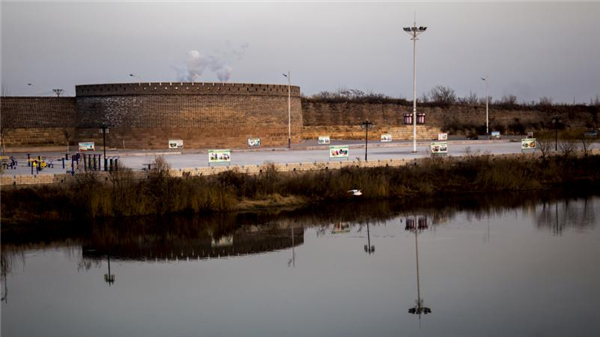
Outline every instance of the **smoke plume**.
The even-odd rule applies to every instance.
[[[232,48],[229,42],[225,51],[214,51],[210,54],[203,54],[197,50],[192,50],[188,51],[186,61],[183,68],[176,68],[178,81],[193,82],[198,82],[201,76],[207,69],[215,74],[220,82],[227,82],[230,78],[233,70],[231,63],[242,58],[246,48],[248,48],[248,44],[244,44],[238,48]]]

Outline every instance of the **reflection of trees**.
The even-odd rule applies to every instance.
[[[180,259],[182,250],[198,255],[197,248],[206,247],[200,256],[221,256],[231,254],[250,254],[288,248],[303,244],[303,230],[297,230],[290,239],[290,228],[316,227],[317,234],[324,232],[334,223],[358,224],[360,228],[366,228],[368,247],[371,239],[366,225],[376,225],[401,216],[421,214],[429,219],[434,226],[452,220],[458,213],[464,213],[469,218],[482,219],[494,214],[499,216],[520,209],[535,216],[538,228],[553,228],[558,235],[564,227],[583,228],[597,221],[592,197],[564,201],[562,194],[545,191],[541,193],[518,193],[476,194],[460,196],[401,200],[397,201],[370,201],[334,203],[300,209],[290,209],[253,213],[225,213],[171,216],[167,217],[144,217],[107,220],[103,222],[34,224],[17,228],[3,225],[2,231],[3,281],[12,268],[11,258],[26,251],[62,247],[79,259],[84,255],[91,258],[81,260],[78,264],[78,270],[87,270],[100,264],[101,259],[106,257],[109,247],[116,247],[131,256],[131,252],[138,251],[139,257]],[[231,235],[233,247],[212,247],[211,243]],[[158,250],[162,255],[154,257],[144,253]],[[111,258],[119,259],[118,249]],[[86,253],[82,255],[82,248],[91,247]],[[293,266],[296,252],[292,251]]]
[[[536,223],[538,228],[550,228],[555,235],[562,235],[563,230],[570,228],[579,229],[583,229],[590,226],[593,226],[596,220],[596,212],[594,207],[594,203],[590,200],[590,197],[585,197],[582,199],[576,199],[572,200],[566,199],[561,201],[543,202],[537,207],[535,215]]]

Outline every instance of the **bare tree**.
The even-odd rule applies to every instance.
[[[553,104],[553,100],[552,98],[547,96],[544,96],[539,99],[539,105],[542,106],[551,106]]]
[[[595,138],[586,135],[585,132],[582,132],[580,136],[580,139],[583,151],[584,151],[584,155],[587,156],[590,151],[593,144],[596,140]]]
[[[439,85],[435,85],[430,91],[429,96],[432,102],[449,105],[454,103],[457,101],[457,97],[455,93],[454,89],[447,86]]]
[[[486,97],[481,97],[479,100],[479,104],[484,105],[486,104]],[[493,100],[493,98],[490,94],[488,97],[488,101],[491,103]]]
[[[575,140],[571,139],[561,139],[558,145],[559,149],[565,157],[568,157],[574,154],[578,149],[578,144]]]
[[[554,143],[554,142],[551,138],[543,137],[536,140],[537,144],[537,149],[541,152],[542,156],[542,158],[546,158],[547,156],[552,150]]]
[[[517,97],[516,95],[508,94],[510,95],[505,95],[500,99],[499,103],[504,105],[513,106],[517,104]]]
[[[477,105],[479,102],[479,98],[475,92],[470,91],[468,95],[462,99],[465,104],[473,105]]]

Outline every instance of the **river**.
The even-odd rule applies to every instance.
[[[2,282],[1,331],[3,337],[30,336],[600,336],[600,198],[596,196],[573,197],[520,194],[499,195],[461,199],[443,198],[408,204],[383,202],[336,204],[301,210],[283,210],[273,213],[126,219],[106,222],[40,226],[31,233],[12,231],[2,233]]]

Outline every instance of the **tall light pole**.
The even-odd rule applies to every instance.
[[[488,76],[480,78],[485,82],[486,86],[486,135],[488,138],[489,141],[489,107],[488,80]]]
[[[409,34],[413,43],[413,149],[413,153],[417,153],[417,134],[416,127],[417,123],[416,112],[417,114],[416,105],[417,96],[416,81],[416,43],[418,35],[426,31],[427,27],[422,26],[418,27],[416,25],[416,18],[412,27],[404,27],[403,30]]]
[[[288,79],[288,148],[291,148],[291,75],[289,70],[287,74],[283,73],[285,74],[282,75]]]

